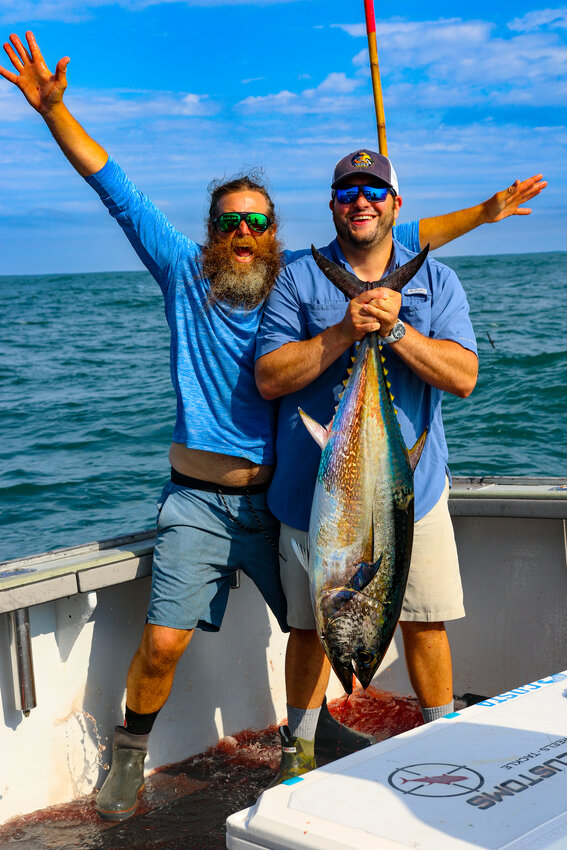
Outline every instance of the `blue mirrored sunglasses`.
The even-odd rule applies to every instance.
[[[361,190],[367,201],[371,203],[383,202],[389,193],[395,196],[394,190],[388,187],[381,187],[365,185],[361,186],[358,185],[354,186],[348,186],[332,190],[332,195],[340,204],[349,204],[354,202],[358,197]]]

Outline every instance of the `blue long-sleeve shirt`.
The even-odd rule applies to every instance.
[[[264,307],[263,303],[250,311],[209,300],[210,281],[202,275],[201,246],[176,230],[162,213],[127,177],[114,160],[110,159],[100,171],[85,179],[97,192],[111,214],[119,223],[141,260],[159,284],[164,296],[166,317],[171,332],[170,355],[171,378],[177,399],[177,410],[173,440],[188,447],[244,458],[259,464],[274,464],[277,403],[262,399],[255,385],[254,366],[256,337]],[[413,244],[417,238],[418,221],[398,228],[398,235]],[[305,251],[284,252],[282,259],[284,265],[309,252]]]

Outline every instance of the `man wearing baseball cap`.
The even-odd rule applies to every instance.
[[[261,394],[266,399],[280,398],[277,434],[277,465],[267,499],[271,510],[281,522],[280,548],[282,581],[287,599],[290,634],[286,663],[289,728],[282,727],[282,761],[276,783],[314,767],[313,736],[328,679],[330,667],[316,634],[307,575],[290,542],[306,543],[312,499],[321,452],[299,420],[298,406],[319,422],[328,423],[333,416],[355,345],[368,332],[379,332],[402,432],[407,445],[412,447],[426,428],[429,434],[414,476],[415,500],[415,534],[408,584],[400,619],[408,671],[426,722],[453,711],[451,655],[444,622],[465,616],[455,541],[447,504],[449,481],[447,450],[440,408],[444,391],[467,398],[476,384],[478,366],[476,344],[464,290],[453,270],[430,258],[400,293],[377,287],[349,301],[322,273],[311,257],[303,257],[282,270],[268,299],[256,349],[256,381]],[[338,161],[333,174],[330,206],[337,235],[320,253],[363,280],[376,281],[415,255],[393,237],[392,229],[402,204],[396,173],[388,158],[361,148]]]

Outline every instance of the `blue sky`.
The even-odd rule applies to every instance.
[[[144,0],[0,0],[1,42],[11,33],[33,29],[51,69],[62,55],[69,55],[67,104],[89,131],[184,233],[201,240],[208,180],[254,166],[263,165],[282,217],[284,242],[292,249],[329,241],[333,234],[328,205],[330,175],[337,159],[360,146],[377,147],[362,0],[348,3],[331,0],[218,0],[175,2]],[[538,8],[531,2],[461,2],[455,18],[455,4],[410,2],[376,6],[379,56],[384,90],[389,152],[399,174],[403,220],[445,212],[480,201],[514,180],[542,171],[550,186],[533,203],[534,214],[481,228],[438,253],[442,254],[494,254],[566,249],[567,7]],[[63,159],[42,122],[13,87],[0,78],[0,275],[15,274],[134,269],[141,267],[131,248],[91,191]]]

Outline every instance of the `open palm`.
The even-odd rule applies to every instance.
[[[68,56],[59,60],[54,75],[48,68],[38,47],[33,33],[27,31],[26,36],[28,50],[16,34],[10,35],[10,43],[5,43],[4,48],[17,73],[11,72],[0,65],[0,75],[20,89],[32,107],[42,113],[61,101],[67,85],[66,76],[66,69],[70,60]]]

